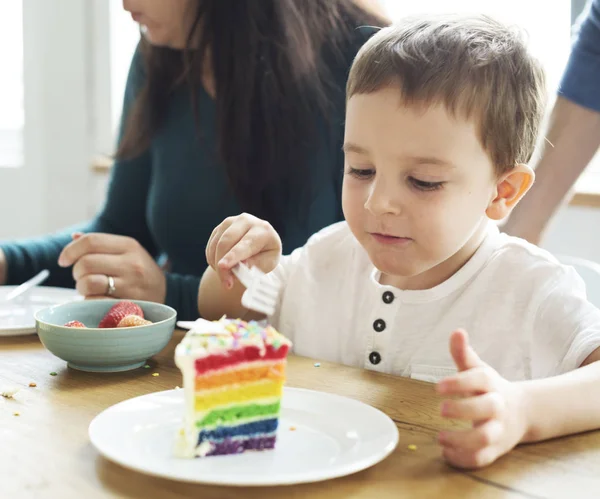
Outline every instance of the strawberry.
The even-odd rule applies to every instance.
[[[118,323],[117,327],[121,328],[122,327],[129,327],[140,326],[150,324],[153,322],[144,319],[136,315],[127,315]]]
[[[75,320],[65,323],[64,325],[65,327],[80,328],[86,328],[86,326],[82,323],[79,321]]]
[[[135,315],[144,318],[143,310],[137,305],[129,301],[120,301],[111,308],[100,322],[98,328],[113,328],[118,327],[119,322],[125,317],[131,315]]]

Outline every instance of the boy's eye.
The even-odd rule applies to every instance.
[[[424,191],[434,191],[442,188],[445,183],[440,181],[436,182],[423,181],[413,177],[409,177],[409,181],[413,186],[419,190]]]
[[[360,169],[349,167],[347,173],[349,175],[354,177],[358,179],[368,179],[374,176],[375,174],[375,170],[373,169]]]

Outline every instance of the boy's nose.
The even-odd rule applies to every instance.
[[[364,206],[370,212],[374,215],[378,216],[386,214],[392,214],[396,215],[401,213],[401,207],[395,187],[384,181],[379,180],[372,184],[371,190]]]

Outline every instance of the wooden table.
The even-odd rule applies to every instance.
[[[519,448],[490,467],[478,472],[463,472],[449,468],[442,460],[435,440],[437,431],[451,425],[438,416],[439,402],[430,384],[324,363],[315,368],[313,360],[292,357],[289,362],[288,385],[326,391],[357,398],[382,410],[396,422],[400,432],[400,444],[390,457],[368,470],[346,477],[322,483],[276,488],[229,488],[193,485],[155,478],[127,470],[100,457],[88,440],[87,432],[90,421],[102,410],[120,401],[143,394],[173,388],[181,383],[179,372],[173,363],[173,351],[184,332],[176,331],[173,339],[167,348],[150,362],[152,368],[117,374],[91,374],[68,369],[64,362],[47,352],[35,336],[0,338],[0,387],[16,384],[23,388],[11,399],[0,398],[0,498],[57,498],[144,497],[165,499],[187,497],[208,499],[247,498],[374,498],[378,499],[427,497],[468,498],[568,497],[573,498],[600,497],[600,432],[592,433]]]

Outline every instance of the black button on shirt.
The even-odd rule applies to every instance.
[[[385,291],[382,296],[382,299],[385,304],[391,304],[394,300],[395,296],[394,295],[391,291]]]
[[[381,332],[385,330],[386,326],[386,324],[384,320],[382,319],[376,319],[373,324],[373,329],[377,332]]]
[[[377,352],[373,351],[375,352],[371,352],[369,356],[369,361],[372,363],[370,364],[376,365],[380,363],[381,361],[381,355]]]

